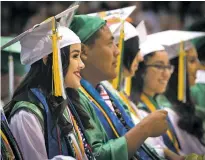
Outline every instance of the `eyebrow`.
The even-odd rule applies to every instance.
[[[154,62],[152,63],[156,63],[165,64],[164,61],[158,61],[160,60]]]
[[[74,50],[70,53],[76,52],[80,53],[80,51],[78,50]]]

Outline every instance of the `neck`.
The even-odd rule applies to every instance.
[[[104,80],[100,77],[102,76],[98,74],[100,73],[95,73],[97,72],[93,71],[93,69],[90,69],[87,67],[84,69],[83,69],[81,73],[83,78],[89,82],[90,84],[91,82],[91,85],[95,88],[97,85],[98,84],[102,81]]]
[[[130,77],[130,74],[128,70],[124,67],[123,68],[123,75],[122,73],[123,77],[124,78]]]
[[[144,87],[143,89],[143,93],[149,96],[154,97],[155,93],[155,92],[148,88]]]
[[[189,85],[190,87],[194,85],[195,83],[195,77],[191,76],[189,76]]]

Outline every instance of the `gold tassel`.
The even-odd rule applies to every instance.
[[[58,40],[61,38],[58,35],[57,29],[56,26],[56,22],[55,17],[52,17],[52,37],[51,35],[52,42],[53,58],[52,68],[53,74],[53,95],[59,97],[57,96],[62,96],[62,91],[63,93],[62,89],[61,82],[61,73],[59,65],[62,65],[60,64],[59,63],[59,55]]]
[[[185,75],[186,71],[185,73],[186,68],[185,63],[186,65],[185,58],[186,54],[184,50],[184,44],[182,41],[180,44],[180,50],[178,62],[179,66],[178,64],[178,99],[179,101],[183,101],[184,103],[185,99],[185,93],[186,95],[185,90],[186,92],[185,87],[185,79],[186,81],[185,77],[186,79]]]
[[[131,92],[131,86],[132,78],[130,77],[129,77],[125,78],[125,80],[124,91],[128,97],[130,96]]]
[[[122,59],[124,47],[124,19],[122,22],[122,26],[120,31],[119,46],[118,45],[120,53],[120,54],[117,59],[117,69],[116,67],[117,71],[117,77],[113,80],[112,80],[111,84],[112,82],[113,88],[114,88],[119,90],[121,79],[121,73],[122,75],[121,71],[122,63]]]

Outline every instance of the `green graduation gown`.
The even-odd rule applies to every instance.
[[[90,119],[90,123],[93,125],[94,129],[87,129],[86,132],[86,136],[90,145],[91,145],[93,152],[97,160],[128,160],[128,152],[126,139],[124,136],[116,139],[110,140],[108,140],[108,137],[95,112],[91,104],[90,105],[90,100],[80,91],[79,90],[81,104],[82,104],[84,108],[89,115]]]
[[[195,85],[190,88],[190,90],[191,96],[193,100],[196,105],[201,107],[205,109],[205,84],[203,83],[196,83]]]

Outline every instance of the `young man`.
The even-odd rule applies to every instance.
[[[71,24],[71,28],[80,38],[83,44],[84,44],[81,57],[85,65],[85,68],[82,72],[82,77],[85,78],[81,81],[83,86],[80,92],[81,100],[85,108],[89,114],[93,125],[99,128],[102,127],[99,123],[96,117],[96,113],[93,109],[105,117],[104,121],[106,121],[109,126],[103,126],[108,134],[105,138],[103,134],[97,133],[96,134],[91,130],[87,130],[87,134],[97,159],[120,159],[129,159],[133,157],[133,155],[139,159],[160,159],[157,154],[151,151],[148,147],[143,144],[146,138],[159,136],[167,130],[167,123],[166,119],[167,113],[166,111],[158,111],[152,114],[140,122],[138,125],[134,126],[132,121],[119,102],[115,101],[115,98],[110,104],[106,103],[107,101],[103,99],[98,91],[101,89],[103,90],[102,86],[98,85],[101,81],[114,79],[117,75],[116,70],[117,62],[117,58],[119,55],[118,49],[113,40],[114,38],[111,32],[107,26],[105,21],[97,17],[91,17],[84,15],[78,15],[80,16],[75,16]],[[99,146],[94,139],[95,139],[101,142]],[[112,95],[106,96],[113,99]]]

